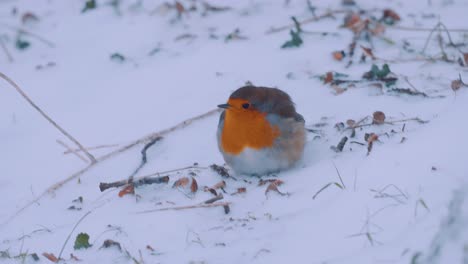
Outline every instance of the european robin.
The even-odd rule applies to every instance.
[[[306,139],[304,118],[296,112],[295,106],[288,94],[281,90],[276,88],[259,87],[248,85],[238,89],[231,94],[226,104],[217,105],[224,110],[220,117],[217,134],[218,146],[227,164],[237,173],[242,174],[261,175],[276,172],[293,166],[302,156]]]

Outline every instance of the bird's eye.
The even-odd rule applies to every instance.
[[[249,103],[246,103],[242,104],[242,106],[244,109],[248,109],[250,106],[250,104]]]

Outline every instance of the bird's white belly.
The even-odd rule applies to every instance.
[[[239,155],[223,154],[226,161],[237,173],[244,174],[257,174],[259,175],[269,173],[276,172],[289,167],[290,165],[288,160],[278,158],[277,151],[275,148],[267,148],[259,150],[254,149],[246,147]]]

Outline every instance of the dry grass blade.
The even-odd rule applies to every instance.
[[[318,195],[326,189],[331,186],[334,185],[341,189],[343,189],[345,188],[338,183],[336,182],[330,182],[328,183],[316,192],[312,198],[314,201]]]

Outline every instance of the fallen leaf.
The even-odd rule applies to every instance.
[[[205,186],[204,189],[205,192],[209,192],[208,191],[214,195],[216,196],[218,195],[216,190],[210,187]]]
[[[361,47],[365,55],[373,59],[374,61],[376,58],[373,53],[371,48],[368,48],[361,45],[360,47]]]
[[[150,251],[154,252],[155,251],[153,247],[149,245],[147,245],[146,248],[147,249]]]
[[[104,244],[100,247],[102,248],[106,248],[115,247],[120,251],[121,251],[121,247],[120,243],[110,239],[106,239],[103,243]]]
[[[58,258],[56,257],[55,256],[53,253],[48,253],[44,252],[42,255],[46,258],[52,262],[56,263],[58,262]]]
[[[228,178],[231,178],[231,176],[228,172],[228,171],[225,167],[214,164],[210,165],[210,168],[219,174],[220,176]]]
[[[379,23],[377,23],[374,27],[370,29],[370,31],[372,34],[377,36],[380,35],[384,33],[386,28],[385,27],[383,24]]]
[[[172,187],[174,188],[177,187],[183,187],[187,186],[190,181],[189,178],[185,177],[178,179],[173,185]]]
[[[303,43],[303,41],[301,37],[300,36],[299,32],[296,32],[293,30],[290,31],[291,39],[285,42],[285,43],[280,47],[284,49],[285,48],[300,47]]]
[[[331,87],[334,91],[336,96],[337,95],[344,93],[346,90],[347,89],[342,88],[339,86],[335,84],[334,84],[332,85],[331,86]]]
[[[266,183],[270,183],[277,182],[277,184],[278,186],[284,183],[283,182],[283,181],[276,179],[265,179],[267,180],[260,179],[258,185],[258,186],[262,186],[266,184]]]
[[[245,193],[246,192],[246,188],[245,187],[241,187],[237,189],[237,193]]]
[[[458,79],[459,80],[453,80],[451,83],[451,89],[454,91],[456,91],[460,89],[463,85],[462,81]]]
[[[192,180],[190,188],[191,192],[194,193],[198,191],[198,184],[196,180],[194,180],[196,179],[192,177]]]
[[[384,9],[383,12],[383,17],[384,19],[389,18],[390,18],[394,21],[400,21],[401,19],[400,17],[394,10],[390,9]]]
[[[331,72],[327,72],[324,79],[324,84],[331,83],[333,80],[333,73]]]
[[[384,124],[386,116],[385,115],[382,111],[377,111],[373,113],[373,124],[378,124],[376,125]]]
[[[221,181],[214,185],[212,188],[215,189],[225,188],[226,187],[226,183],[223,179],[223,181]]]
[[[185,12],[185,7],[178,1],[175,2],[175,7],[177,11],[179,17],[180,16]]]
[[[348,126],[349,127],[354,127],[356,123],[356,121],[351,119],[348,119],[346,122],[346,123]]]
[[[133,184],[129,184],[125,186],[118,194],[119,197],[123,197],[124,195],[131,194],[135,194],[134,186]]]
[[[271,191],[274,191],[283,196],[288,194],[286,194],[281,192],[278,188],[279,185],[283,184],[283,181],[279,180],[274,180],[276,181],[271,182],[268,186],[265,192],[265,195]]]
[[[466,68],[467,66],[468,68],[468,53],[464,53],[463,55]]]
[[[350,13],[348,14],[347,14],[344,20],[344,26],[350,29],[351,29],[357,25],[357,24],[361,22],[361,18],[360,18],[359,14],[355,13]]]
[[[336,51],[332,53],[334,59],[338,61],[341,61],[345,56],[345,55],[344,51]]]

